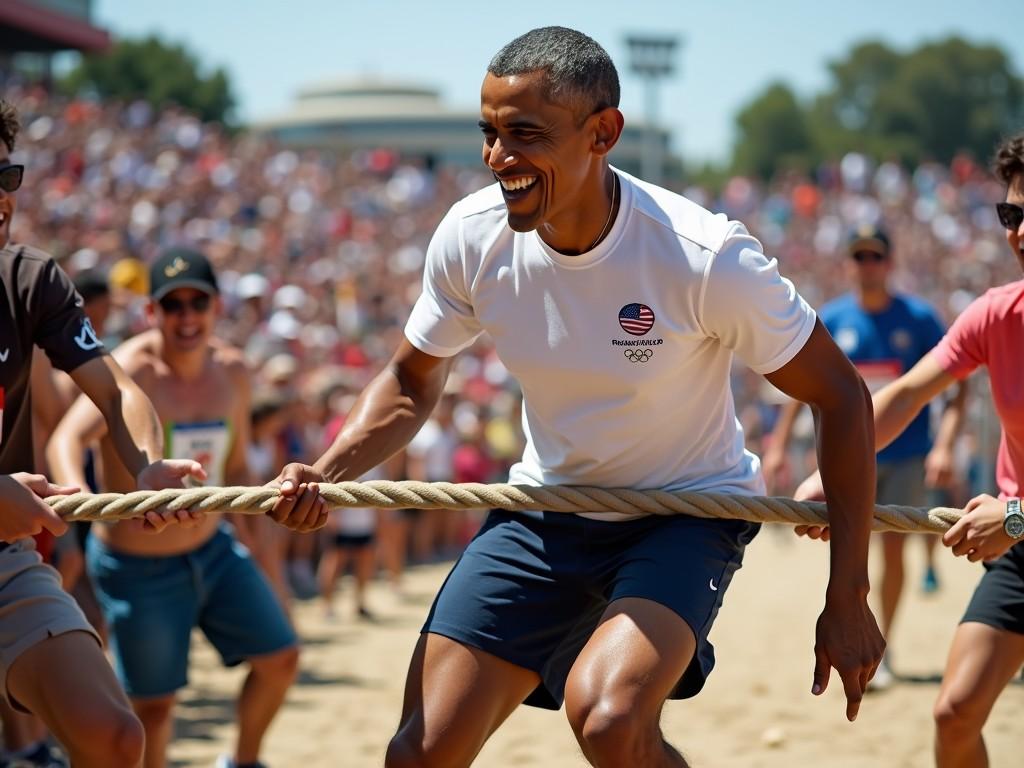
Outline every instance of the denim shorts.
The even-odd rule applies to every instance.
[[[186,685],[192,628],[199,627],[228,667],[253,657],[272,653],[296,645],[296,636],[273,591],[243,545],[222,525],[208,541],[189,553],[171,556],[142,556],[119,553],[106,547],[95,535],[88,538],[85,562],[110,632],[115,671],[130,697],[156,697],[170,694]]]
[[[745,546],[758,532],[760,525],[741,521],[653,515],[626,521],[602,521],[571,514],[493,511],[452,570],[433,604],[423,631],[440,634],[540,674],[541,683],[524,703],[553,710],[560,708],[569,671],[611,601],[623,598],[645,598],[666,606],[687,622],[697,638],[697,653],[669,698],[687,698],[699,692],[714,665],[714,650],[707,637],[735,571],[740,567]]]

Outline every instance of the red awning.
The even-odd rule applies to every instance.
[[[100,51],[109,48],[111,40],[107,31],[94,26],[83,20],[22,0],[3,0],[0,4],[0,24],[15,34],[5,35],[9,44],[3,46],[9,50],[63,50]],[[17,46],[18,32],[24,35],[24,47]]]

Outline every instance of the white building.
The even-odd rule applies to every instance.
[[[292,107],[282,114],[258,121],[251,126],[253,130],[270,134],[287,146],[347,150],[387,148],[406,156],[427,158],[438,163],[480,166],[482,137],[478,127],[479,114],[476,110],[450,108],[443,103],[437,90],[419,84],[370,78],[332,80],[310,85],[300,90]],[[631,173],[638,173],[644,137],[644,125],[627,120],[626,128],[611,157],[613,163]],[[658,132],[666,158],[668,137],[666,130]]]

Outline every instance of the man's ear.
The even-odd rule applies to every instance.
[[[595,113],[589,118],[593,124],[593,136],[592,149],[595,154],[602,156],[607,155],[616,144],[620,137],[624,126],[624,118],[620,110],[615,107],[607,107]]]

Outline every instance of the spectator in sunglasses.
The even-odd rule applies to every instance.
[[[250,669],[239,696],[239,736],[232,756],[223,756],[218,766],[257,765],[264,736],[297,672],[297,639],[283,608],[253,558],[219,517],[211,516],[196,527],[174,529],[161,536],[143,537],[130,522],[98,526],[87,545],[86,563],[110,632],[119,676],[146,731],[146,765],[163,765],[169,740],[176,696],[187,680],[192,628],[199,626],[229,667],[245,662]],[[250,373],[240,352],[212,336],[221,305],[217,279],[208,258],[193,250],[178,248],[165,252],[150,268],[150,302],[147,313],[153,328],[121,345],[114,353],[151,397],[162,424],[167,454],[202,463],[211,485],[251,485],[248,457],[251,427]],[[59,426],[48,451],[56,476],[80,482],[81,457],[88,443],[102,435],[102,424],[91,404],[79,399]],[[120,493],[134,489],[131,480],[116,461],[108,460],[107,438],[101,439],[104,489]],[[163,638],[164,658],[156,665],[145,650],[154,634]]]
[[[72,282],[49,255],[33,248],[9,243],[11,224],[25,169],[9,160],[19,131],[18,112],[9,104],[0,100],[0,479],[6,483],[0,494],[0,610],[5,618],[0,629],[0,707],[12,707],[36,714],[62,743],[75,766],[139,765],[144,735],[102,651],[97,634],[73,600],[63,591],[56,571],[42,563],[31,536],[45,529],[59,536],[68,526],[37,498],[87,487],[83,481],[68,487],[53,486],[40,476],[23,474],[35,470],[31,411],[34,394],[30,374],[34,347],[42,348],[55,368],[68,372],[113,436],[111,454],[124,464],[135,487],[164,488],[178,484],[185,475],[204,476],[196,462],[164,462],[160,425],[149,399],[110,356],[83,310],[82,301]],[[23,746],[18,757],[34,764],[52,764],[45,744]],[[151,527],[161,529],[170,521],[153,512],[146,519]]]
[[[911,369],[943,336],[944,326],[936,310],[919,298],[895,291],[890,284],[893,267],[891,240],[885,229],[869,224],[854,229],[848,237],[846,271],[854,289],[821,307],[820,318],[833,337],[857,368],[871,391],[876,392]],[[953,479],[953,446],[962,422],[966,389],[961,385],[946,406],[941,424],[933,440],[928,412],[923,410],[905,431],[877,456],[876,497],[879,503],[918,506],[925,505],[929,490],[948,489]],[[883,567],[880,592],[881,628],[888,640],[894,623],[904,585],[903,551],[906,534],[885,531],[879,537],[883,550]],[[771,489],[782,485],[786,476],[787,448],[801,404],[795,400],[784,405],[764,457],[764,473]],[[888,651],[869,687],[876,691],[889,687],[894,681]],[[924,537],[927,552],[926,589],[937,588],[933,557],[936,537]]]
[[[940,768],[984,768],[989,765],[982,729],[999,695],[1024,664],[1024,517],[1020,513],[1024,465],[1024,380],[1021,376],[1020,350],[1024,348],[1024,281],[1020,280],[991,289],[963,310],[939,344],[909,372],[874,396],[875,445],[881,450],[908,427],[930,400],[985,365],[988,369],[994,406],[1003,427],[996,467],[997,498],[985,493],[969,501],[960,520],[943,535],[943,543],[957,555],[984,564],[985,571],[954,635],[934,712],[936,725],[935,756]],[[1020,134],[998,147],[993,170],[1006,189],[1005,201],[997,204],[996,212],[1006,231],[1006,241],[1024,271],[1024,134]],[[812,476],[797,490],[797,499],[821,498],[820,479]],[[828,538],[828,528],[801,525],[797,530],[814,538]]]

